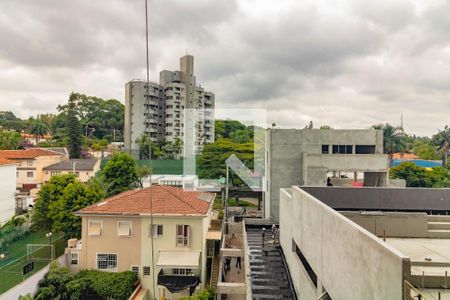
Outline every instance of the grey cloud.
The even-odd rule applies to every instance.
[[[450,114],[450,68],[449,1],[435,1],[420,2],[409,0],[382,0],[372,3],[356,0],[334,1],[280,1],[276,2],[261,0],[172,0],[162,1],[150,0],[150,54],[151,80],[157,80],[159,70],[178,68],[178,58],[187,51],[195,56],[197,81],[216,94],[217,105],[224,107],[263,107],[269,110],[269,121],[285,127],[304,127],[311,119],[316,124],[327,124],[337,128],[364,128],[379,122],[398,123],[402,112],[409,130],[421,134],[431,134],[445,125]],[[0,110],[11,109],[21,116],[54,110],[57,104],[64,102],[72,90],[107,98],[123,99],[125,82],[133,78],[143,77],[145,73],[145,37],[143,1],[110,0],[50,1],[5,0],[0,2]]]

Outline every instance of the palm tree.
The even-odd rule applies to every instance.
[[[384,153],[388,154],[389,162],[390,167],[392,163],[393,154],[398,152],[403,153],[405,152],[407,147],[406,142],[405,135],[401,127],[395,127],[387,123],[385,124],[378,124],[371,127],[373,129],[379,130],[383,130],[383,139]]]
[[[448,158],[448,154],[450,149],[450,128],[447,124],[443,130],[439,130],[437,134],[433,136],[432,140],[434,144],[438,147],[438,150],[442,152],[442,162],[443,166],[447,165]]]

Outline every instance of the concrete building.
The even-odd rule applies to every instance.
[[[328,299],[338,300],[367,299],[448,299],[450,285],[447,274],[450,269],[450,218],[447,214],[450,210],[450,189],[390,188],[305,187],[294,186],[280,191],[280,238],[280,242],[297,296],[299,300]]]
[[[101,160],[97,159],[69,159],[43,168],[44,174],[43,176],[44,182],[48,182],[52,176],[59,175],[74,173],[78,179],[82,182],[86,182],[90,179],[94,177],[96,173],[100,170],[100,166]]]
[[[327,178],[339,173],[356,174],[355,179],[349,179],[359,181],[362,186],[386,186],[388,178],[388,157],[383,152],[383,132],[378,130],[347,130],[293,129],[270,129],[267,134],[266,153],[266,174],[265,178],[267,189],[264,202],[265,217],[277,221],[279,214],[279,188],[287,188],[293,185],[320,186],[327,186]],[[340,185],[344,180],[333,179],[336,185]]]
[[[208,238],[212,204],[216,194],[200,192],[189,192],[177,187],[155,185],[149,188],[125,192],[80,210],[77,214],[82,217],[82,228],[81,241],[69,241],[70,247],[66,250],[71,270],[76,271],[83,269],[96,269],[115,272],[129,270],[137,273],[141,284],[149,299],[178,299],[193,293],[195,289],[204,288],[207,281],[208,249]]]
[[[10,219],[15,213],[15,203],[16,181],[16,170],[17,166],[14,162],[3,158],[0,158],[0,215],[0,227]]]
[[[185,131],[184,109],[194,109],[198,111],[198,118],[195,123],[194,129],[195,143],[197,152],[201,151],[204,144],[214,142],[214,118],[215,96],[196,83],[196,78],[194,74],[194,57],[189,54],[180,58],[180,71],[174,71],[164,70],[160,72],[159,84],[154,82],[150,82],[147,93],[147,83],[143,80],[133,80],[125,84],[125,114],[124,147],[126,151],[137,153],[138,147],[136,140],[144,133],[148,134],[153,142],[174,142],[178,138],[183,140]]]
[[[14,162],[17,166],[16,179],[17,187],[22,190],[26,190],[32,193],[37,191],[44,182],[44,173],[43,168],[56,163],[69,159],[68,155],[65,155],[59,152],[49,150],[42,148],[31,148],[24,150],[0,150],[0,157]]]

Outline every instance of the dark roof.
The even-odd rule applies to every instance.
[[[96,159],[69,159],[43,168],[43,170],[54,170],[59,171],[70,170],[70,171],[74,169],[73,163],[75,163],[75,170],[78,171],[90,171],[94,169],[94,167],[98,160]]]

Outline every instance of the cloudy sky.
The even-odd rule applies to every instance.
[[[267,108],[268,122],[283,127],[303,127],[312,119],[315,125],[327,124],[337,128],[365,128],[375,123],[386,122],[398,125],[403,113],[406,131],[422,135],[431,135],[450,121],[450,0],[383,0],[373,1],[351,0],[150,0],[150,49],[151,79],[157,81],[160,69],[178,69],[179,57],[187,52],[195,56],[197,81],[216,94],[217,107],[242,107]],[[143,0],[38,0],[1,0],[0,5],[0,110],[10,110],[22,117],[45,112],[54,112],[56,105],[66,102],[69,92],[76,91],[105,98],[124,99],[124,85],[127,80],[145,77],[145,37]]]

